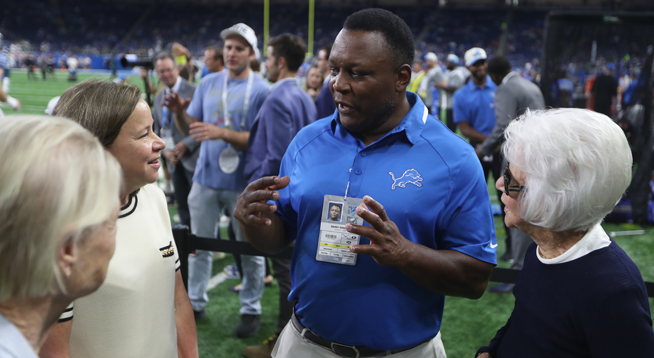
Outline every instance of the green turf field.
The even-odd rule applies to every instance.
[[[21,101],[21,110],[14,112],[11,108],[2,106],[6,116],[13,113],[22,114],[43,114],[50,99],[60,95],[75,83],[67,81],[68,73],[62,73],[60,69],[55,70],[55,78],[42,81],[40,71],[36,73],[37,80],[28,81],[26,70],[11,70],[11,84],[9,94]],[[88,79],[110,79],[109,73],[103,74],[90,74],[80,71],[77,80],[82,81]],[[133,84],[138,85],[143,91],[142,80],[137,76],[128,76]]]
[[[265,289],[262,301],[263,308],[262,325],[258,335],[247,339],[237,339],[234,335],[234,330],[239,321],[238,311],[240,307],[238,295],[229,290],[230,286],[238,285],[238,280],[226,280],[208,292],[211,302],[207,308],[208,318],[198,323],[198,338],[201,357],[242,357],[241,353],[245,346],[259,344],[275,331],[278,309],[278,288],[275,281],[274,286]],[[442,327],[442,337],[449,358],[472,358],[478,347],[487,344],[497,331],[506,321],[513,307],[514,299],[512,295],[496,295],[488,293],[478,300],[447,297]],[[12,71],[10,95],[20,100],[23,107],[17,114],[43,113],[49,100],[60,95],[73,84],[66,81],[66,74],[57,71],[57,81],[28,81],[25,71]],[[645,281],[654,281],[654,233],[647,229],[647,235],[620,237],[613,238],[629,255],[639,267]],[[505,233],[500,219],[495,218],[499,257],[506,249],[504,242]],[[639,229],[636,225],[624,224],[604,224],[606,232]],[[234,262],[229,256],[214,263],[214,274],[220,272],[223,267]],[[108,75],[90,75],[80,74],[79,79],[95,78],[108,79]],[[497,201],[494,186],[489,182],[490,201]],[[133,77],[131,82],[139,85],[143,82],[137,77]],[[170,207],[171,219],[176,215],[175,207]],[[10,114],[13,110],[3,107],[5,114]],[[498,267],[509,267],[507,263],[501,262]],[[226,238],[226,233],[223,228],[222,236]],[[650,306],[654,305],[654,300],[650,299]]]

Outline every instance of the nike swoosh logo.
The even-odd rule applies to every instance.
[[[499,245],[497,243],[493,245],[493,243],[490,243],[490,247],[493,249],[497,247]]]

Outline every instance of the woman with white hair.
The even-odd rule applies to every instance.
[[[561,109],[527,113],[510,124],[505,131],[504,156],[510,164],[496,184],[497,189],[503,191],[502,200],[506,206],[506,224],[527,233],[534,241],[527,251],[525,263],[513,292],[516,300],[514,309],[506,325],[500,329],[488,346],[480,348],[476,356],[485,358],[540,357],[654,357],[654,335],[647,292],[638,268],[626,254],[604,231],[599,223],[615,206],[630,183],[632,167],[631,151],[622,130],[608,117],[588,110]]]
[[[114,251],[121,174],[118,162],[107,152],[93,135],[76,123],[67,119],[42,116],[9,116],[0,118],[0,221],[0,357],[17,358],[36,357],[51,327],[71,301],[94,292],[104,281],[109,263]]]
[[[42,350],[41,357],[141,358],[146,357],[169,358],[198,356],[196,329],[192,308],[181,277],[179,255],[175,247],[165,195],[154,183],[158,177],[160,153],[166,145],[153,131],[153,120],[150,108],[141,97],[140,90],[136,87],[96,80],[82,82],[70,88],[63,94],[54,110],[54,114],[72,119],[94,134],[109,152],[115,156],[122,168],[124,184],[120,191],[121,209],[117,224],[116,251],[108,269],[106,281],[97,292],[76,301],[60,319]]]

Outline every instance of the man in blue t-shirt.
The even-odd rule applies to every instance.
[[[247,183],[244,173],[246,148],[252,124],[268,93],[268,83],[250,70],[249,63],[254,58],[257,41],[255,33],[249,26],[241,23],[222,31],[221,36],[225,42],[223,52],[227,71],[207,75],[199,84],[192,100],[181,98],[175,93],[165,96],[169,106],[180,118],[184,118],[190,125],[190,132],[197,141],[201,141],[200,153],[193,178],[193,183],[188,199],[193,234],[202,237],[216,237],[216,228],[224,209],[232,211],[237,200]],[[263,257],[242,255],[243,287],[239,293],[241,304],[241,320],[235,334],[240,338],[255,335],[260,325],[261,306],[260,301],[263,292],[265,269]],[[206,287],[212,271],[212,252],[197,249],[196,254],[189,255],[189,296],[198,320],[205,315],[204,308],[208,302]],[[232,219],[235,236],[238,241],[245,241],[237,221]]]
[[[280,336],[272,353],[272,357],[348,357],[392,354],[396,357],[445,357],[439,334],[445,295],[477,298],[482,295],[496,261],[496,243],[491,209],[481,167],[472,147],[431,116],[418,96],[405,90],[411,78],[414,45],[412,33],[404,21],[385,9],[365,9],[349,16],[335,41],[329,61],[332,70],[331,87],[338,112],[303,128],[291,143],[282,161],[279,176],[265,177],[250,183],[240,198],[234,212],[248,241],[264,252],[278,252],[295,240],[295,247],[291,268],[292,290],[288,300],[295,304],[295,314]],[[328,212],[334,204],[342,204],[341,221],[328,221]]]

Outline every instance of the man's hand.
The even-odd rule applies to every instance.
[[[187,150],[187,148],[183,141],[179,141],[172,150],[178,161],[183,157]]]
[[[223,139],[225,130],[224,128],[218,127],[212,124],[203,122],[195,122],[190,124],[190,130],[189,132],[196,141],[202,141],[212,139]]]
[[[178,94],[174,92],[164,96],[164,100],[162,102],[162,106],[166,106],[174,113],[178,113],[186,109],[191,102],[191,98],[184,99]]]
[[[408,240],[401,235],[395,223],[389,219],[383,206],[367,195],[363,198],[364,203],[356,208],[356,213],[371,226],[346,224],[346,231],[364,236],[370,240],[370,245],[354,245],[350,246],[350,251],[354,253],[358,253],[372,256],[374,260],[382,266],[399,267],[406,263],[412,252],[416,247],[414,243]],[[369,211],[365,206],[366,204],[370,209]]]
[[[434,88],[437,89],[442,89],[446,87],[446,83],[444,80],[440,82],[434,82]]]
[[[162,153],[162,154],[167,161],[169,163],[174,166],[176,166],[178,162],[178,159],[173,150],[165,149]]]
[[[277,209],[276,205],[267,203],[267,201],[279,199],[279,194],[276,190],[284,189],[290,182],[290,178],[287,176],[280,178],[276,176],[267,176],[259,179],[249,184],[239,197],[236,204],[233,214],[243,225],[252,226],[271,225],[271,220],[262,216],[262,213],[274,213]]]
[[[492,357],[488,352],[484,352],[480,354],[475,358],[492,358]]]
[[[484,157],[485,156],[482,151],[482,144],[477,144],[476,148],[475,149],[476,154],[480,159]]]

